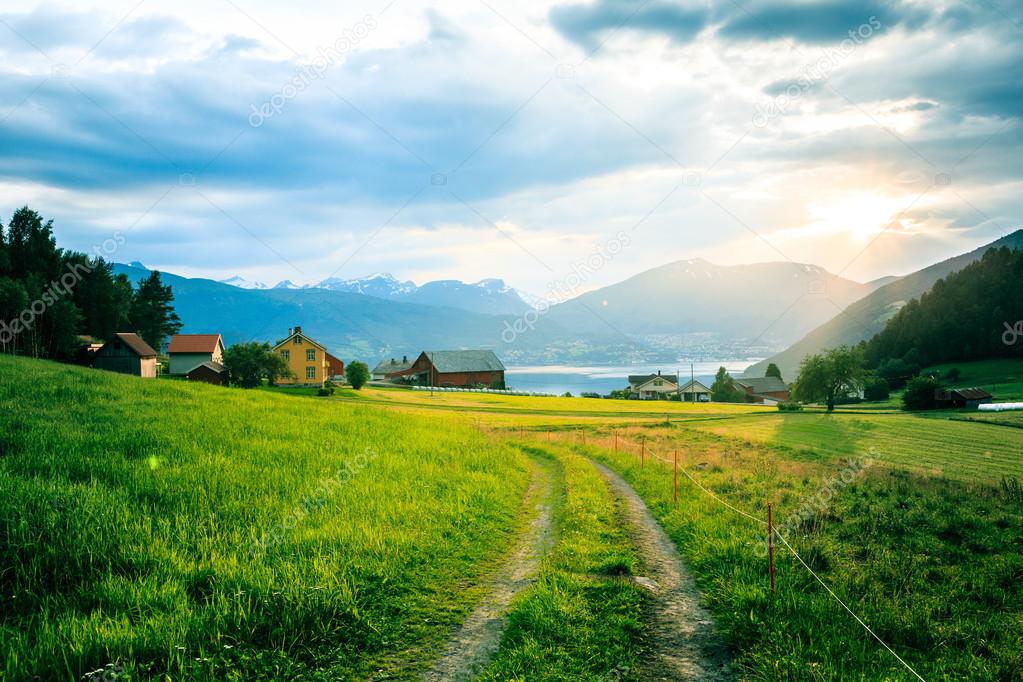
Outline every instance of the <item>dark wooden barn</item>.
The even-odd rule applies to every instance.
[[[186,376],[189,381],[197,381],[220,386],[226,386],[228,383],[228,374],[226,368],[218,362],[208,361],[197,366],[188,372]]]
[[[95,354],[93,364],[94,368],[133,375],[145,378],[155,378],[157,373],[157,352],[135,333],[117,333],[114,338],[105,343]]]

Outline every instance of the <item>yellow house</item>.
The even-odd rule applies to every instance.
[[[289,330],[289,336],[275,346],[273,350],[284,357],[295,377],[291,378],[282,378],[277,382],[281,385],[323,385],[329,375],[328,354],[324,347],[304,334],[300,326],[296,326],[293,330]]]

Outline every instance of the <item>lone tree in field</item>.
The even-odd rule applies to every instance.
[[[765,373],[765,377],[775,377],[782,380],[780,369],[776,364],[772,362],[767,366]]]
[[[829,413],[833,411],[836,399],[861,390],[866,378],[866,372],[863,368],[863,350],[859,347],[842,346],[806,358],[802,361],[799,374],[792,391],[794,399],[804,402],[825,402]]]
[[[368,367],[364,362],[354,361],[346,366],[345,370],[345,374],[347,381],[353,388],[357,390],[364,386],[370,377],[370,372]]]
[[[163,285],[159,271],[152,271],[149,276],[140,283],[132,298],[129,316],[130,322],[136,332],[151,346],[159,352],[162,348],[165,338],[176,333],[183,327],[181,321],[175,312],[172,305],[174,297],[170,285]]]
[[[745,392],[738,388],[726,369],[722,365],[717,372],[713,383],[711,387],[712,396],[712,400],[716,402],[745,402],[746,398]]]
[[[266,378],[272,386],[277,379],[294,376],[283,357],[273,352],[268,343],[249,342],[231,345],[223,353],[223,364],[228,369],[230,383],[243,388],[254,388],[260,385],[262,379]]]

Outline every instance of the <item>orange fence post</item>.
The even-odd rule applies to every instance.
[[[547,441],[550,442],[551,438],[551,433],[550,429],[548,429],[547,434]]]
[[[645,464],[645,440],[643,440],[641,444],[641,467],[646,465]]]
[[[677,505],[678,498],[677,494],[678,470],[678,452],[677,447],[674,452],[674,467],[673,490],[673,503]]]
[[[618,435],[617,431],[614,431],[614,452],[617,453],[618,451]]]
[[[774,550],[773,529],[772,505],[769,501],[768,506],[768,528],[769,536],[768,543],[769,565],[770,584],[771,592],[775,592]]]

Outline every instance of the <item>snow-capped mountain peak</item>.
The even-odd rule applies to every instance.
[[[240,276],[235,276],[218,281],[221,283],[243,289],[261,290],[269,288],[265,283],[256,281],[250,281]]]

